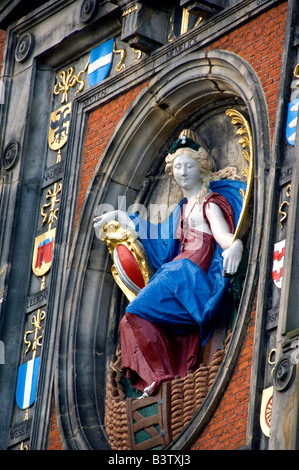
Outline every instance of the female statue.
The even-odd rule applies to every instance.
[[[171,380],[176,376],[184,377],[189,370],[195,370],[198,366],[200,346],[204,345],[216,327],[225,322],[230,302],[228,292],[229,278],[223,276],[223,271],[230,275],[236,273],[242,257],[243,247],[242,241],[234,238],[233,233],[242,205],[242,199],[239,192],[240,188],[244,188],[244,184],[237,180],[235,169],[229,167],[215,173],[215,164],[209,154],[192,139],[182,136],[175,142],[166,158],[166,172],[173,177],[182,190],[185,198],[167,221],[160,225],[157,236],[152,239],[148,234],[154,232],[149,229],[151,224],[137,215],[114,211],[95,219],[95,227],[103,227],[109,220],[116,219],[128,226],[134,226],[153,265],[157,270],[146,285],[129,304],[120,323],[122,370],[133,386],[146,394],[154,394],[163,381]],[[177,225],[177,232],[171,237],[164,239],[161,235],[166,224],[168,228]]]

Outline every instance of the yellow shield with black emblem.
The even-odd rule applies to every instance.
[[[57,110],[51,113],[51,117],[49,129],[48,140],[49,147],[53,150],[56,151],[62,148],[66,143],[68,138],[70,121],[71,115],[71,103],[67,103],[69,104],[63,106]]]

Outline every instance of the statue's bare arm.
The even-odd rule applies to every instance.
[[[214,237],[219,246],[224,250],[222,255],[224,260],[223,265],[224,271],[228,274],[235,274],[238,268],[241,261],[243,250],[243,244],[241,240],[237,239],[233,242],[234,236],[230,231],[222,211],[218,205],[211,202],[206,209],[206,214],[209,221],[211,230]]]

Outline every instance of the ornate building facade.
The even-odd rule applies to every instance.
[[[162,449],[171,451],[247,449],[251,450],[298,449],[298,364],[297,261],[298,143],[296,135],[299,95],[299,6],[295,0],[163,0],[159,2],[140,0],[37,0],[33,2],[0,0],[0,393],[2,408],[0,419],[0,449],[72,449],[117,450]],[[128,300],[110,256],[106,244],[96,236],[92,222],[101,209],[147,210],[160,204],[157,220],[182,197],[165,174],[165,156],[183,129],[191,129],[202,146],[212,154],[218,169],[234,165],[248,188],[243,196],[245,213],[239,233],[245,247],[242,266],[230,285],[231,306],[228,321],[218,327],[200,351],[198,367],[163,384],[157,393],[139,400],[120,370],[119,323]]]

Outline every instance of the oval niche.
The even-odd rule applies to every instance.
[[[99,205],[104,204],[116,208],[124,201],[127,206],[140,203],[146,207],[159,201],[168,204],[180,201],[180,195],[170,179],[164,175],[164,159],[172,143],[184,128],[192,129],[201,143],[213,156],[219,169],[229,165],[236,166],[240,174],[246,165],[235,126],[225,112],[228,108],[239,111],[251,125],[254,159],[254,176],[250,214],[251,229],[247,230],[244,241],[248,251],[248,258],[242,282],[243,290],[229,332],[220,327],[202,355],[205,366],[213,370],[206,393],[202,394],[197,406],[180,418],[184,425],[180,428],[170,429],[167,439],[157,444],[172,449],[186,449],[202,431],[228,383],[243,342],[256,298],[256,282],[265,207],[265,171],[270,153],[267,107],[260,83],[254,71],[242,58],[226,51],[212,51],[188,55],[165,68],[136,99],[115,130],[105,150],[101,163],[96,170],[87,192],[72,250],[72,261],[67,273],[67,286],[60,333],[56,382],[57,416],[64,447],[71,449],[147,448],[148,443],[136,448],[142,440],[133,442],[127,437],[132,430],[132,415],[136,400],[125,401],[124,388],[119,384],[116,352],[119,339],[119,323],[127,301],[114,281],[111,272],[111,261],[106,245],[94,236],[93,219]],[[106,397],[107,385],[115,399],[109,402]],[[188,379],[194,385],[196,378],[192,373]],[[165,392],[170,401],[171,391]],[[109,418],[108,412],[118,416]],[[182,379],[178,387],[184,387]]]

